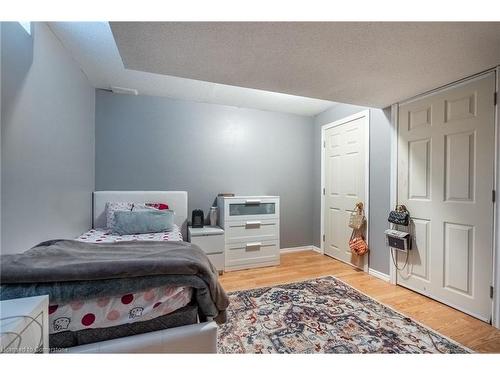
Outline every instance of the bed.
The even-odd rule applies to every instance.
[[[200,308],[195,302],[193,287],[177,283],[150,285],[146,289],[142,289],[134,282],[132,291],[127,292],[127,278],[119,285],[122,289],[119,294],[77,298],[69,298],[64,303],[52,304],[49,308],[51,347],[62,348],[61,352],[78,353],[128,353],[132,352],[163,353],[216,353],[217,324],[209,318],[204,322],[200,322]],[[78,242],[102,244],[98,247],[124,242],[120,246],[132,246],[135,242],[145,250],[143,241],[153,241],[147,249],[157,246],[189,246],[181,240],[185,237],[187,225],[187,193],[179,191],[100,191],[93,194],[93,228],[77,238]],[[170,209],[175,210],[174,229],[168,232],[151,234],[118,236],[105,229],[107,202],[130,202],[134,203],[155,202],[167,202]],[[71,291],[80,297],[77,291],[80,283]],[[106,283],[102,283],[102,289],[106,290]],[[165,241],[164,245],[159,243]]]

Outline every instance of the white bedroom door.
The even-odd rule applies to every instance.
[[[492,280],[493,204],[495,144],[494,107],[495,74],[491,73],[460,85],[399,106],[398,183],[398,202],[407,206],[412,217],[410,231],[415,234],[413,247],[410,251],[408,265],[397,273],[397,283],[438,300],[486,321],[490,320],[491,310],[490,287]],[[406,257],[404,253],[397,252],[398,268],[403,267]]]
[[[366,189],[365,184],[366,161],[365,156],[366,137],[368,130],[368,122],[369,112],[365,111],[361,113],[325,126],[323,135],[324,157],[323,161],[324,175],[324,203],[323,210],[324,236],[324,250],[325,254],[362,269],[367,267],[367,255],[361,257],[352,254],[349,248],[348,243],[352,231],[348,226],[349,216],[354,209],[357,202],[365,202]]]

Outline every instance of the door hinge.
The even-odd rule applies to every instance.
[[[323,142],[323,147],[326,148],[326,141]]]
[[[324,187],[322,191],[323,195],[325,195],[326,191],[326,190]]]
[[[494,105],[497,105],[498,95],[498,94],[496,91],[494,94]]]
[[[494,287],[492,286],[490,286],[490,298],[493,299],[494,295]]]
[[[496,202],[496,190],[492,190],[492,202]]]
[[[325,235],[324,233],[322,237],[324,243],[325,240]]]

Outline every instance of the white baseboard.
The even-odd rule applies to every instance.
[[[307,245],[305,246],[301,246],[288,248],[284,248],[280,249],[280,253],[282,254],[289,253],[304,251],[313,251],[323,254],[323,250],[313,245]]]
[[[301,246],[288,248],[284,248],[280,249],[280,252],[281,254],[290,253],[304,251],[308,251],[312,250],[312,246],[308,245],[306,246]]]
[[[382,280],[388,282],[390,282],[390,279],[389,275],[386,274],[376,270],[369,268],[368,272],[369,274]]]
[[[308,245],[304,246],[301,246],[288,248],[284,248],[280,249],[280,254],[292,253],[296,252],[307,251],[313,251],[318,253],[324,255],[324,253],[322,249],[316,246],[312,245]],[[382,280],[388,282],[390,282],[390,276],[386,274],[371,268],[369,268],[368,271],[369,274]]]
[[[323,255],[324,253],[322,249],[313,245],[311,246],[311,250],[312,250]]]

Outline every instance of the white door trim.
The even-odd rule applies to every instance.
[[[494,238],[493,261],[493,282],[494,292],[492,304],[492,325],[497,328],[500,328],[500,239],[498,235],[500,232],[500,214],[497,203],[498,199],[498,193],[500,185],[500,174],[499,170],[500,166],[500,106],[498,102],[498,97],[500,90],[500,66],[497,66],[496,71],[496,87],[497,99],[495,115],[495,156],[494,187],[497,196],[494,205],[494,221],[493,234]]]
[[[321,188],[320,192],[321,198],[321,236],[320,240],[322,253],[324,253],[324,233],[325,235],[324,211],[325,197],[323,193],[325,186],[325,173],[324,169],[325,163],[325,131],[329,129],[361,118],[365,118],[365,124],[366,128],[364,133],[365,135],[365,195],[364,199],[365,205],[364,210],[367,218],[366,239],[367,244],[369,245],[369,186],[369,151],[370,115],[370,110],[364,110],[355,114],[321,126]],[[368,259],[364,266],[363,270],[368,273],[369,265],[369,256]]]
[[[481,72],[461,79],[425,92],[406,99],[397,103],[398,106],[407,104],[417,100],[419,100],[435,94],[449,89],[458,87],[462,85],[467,84],[476,80],[483,78],[483,76],[496,71],[497,67],[494,67]]]
[[[397,203],[397,187],[398,179],[397,181],[398,171],[398,124],[399,108],[398,104],[393,104],[391,107],[391,159],[390,182],[390,209],[393,210]],[[392,250],[388,249],[388,257],[390,266],[389,271],[389,282],[394,285],[398,284],[397,283],[397,271],[392,259],[390,252]],[[388,227],[389,229],[389,223],[387,223]]]
[[[494,291],[492,303],[492,325],[497,328],[500,328],[500,239],[498,235],[500,232],[500,211],[497,204],[499,198],[500,176],[500,108],[497,98],[495,114],[495,158],[494,181],[494,188],[497,196],[493,206],[494,211],[493,240],[493,260],[492,264],[493,268],[493,281]],[[397,204],[397,186],[398,144],[398,117],[399,105],[407,103],[441,91],[456,87],[474,80],[494,71],[496,72],[496,91],[498,97],[500,90],[500,66],[496,67],[464,79],[422,94],[398,103],[391,106],[391,125],[392,129],[391,142],[391,186],[390,196],[391,208]],[[391,284],[397,284],[397,272],[392,260],[389,252],[390,270],[389,276]]]

